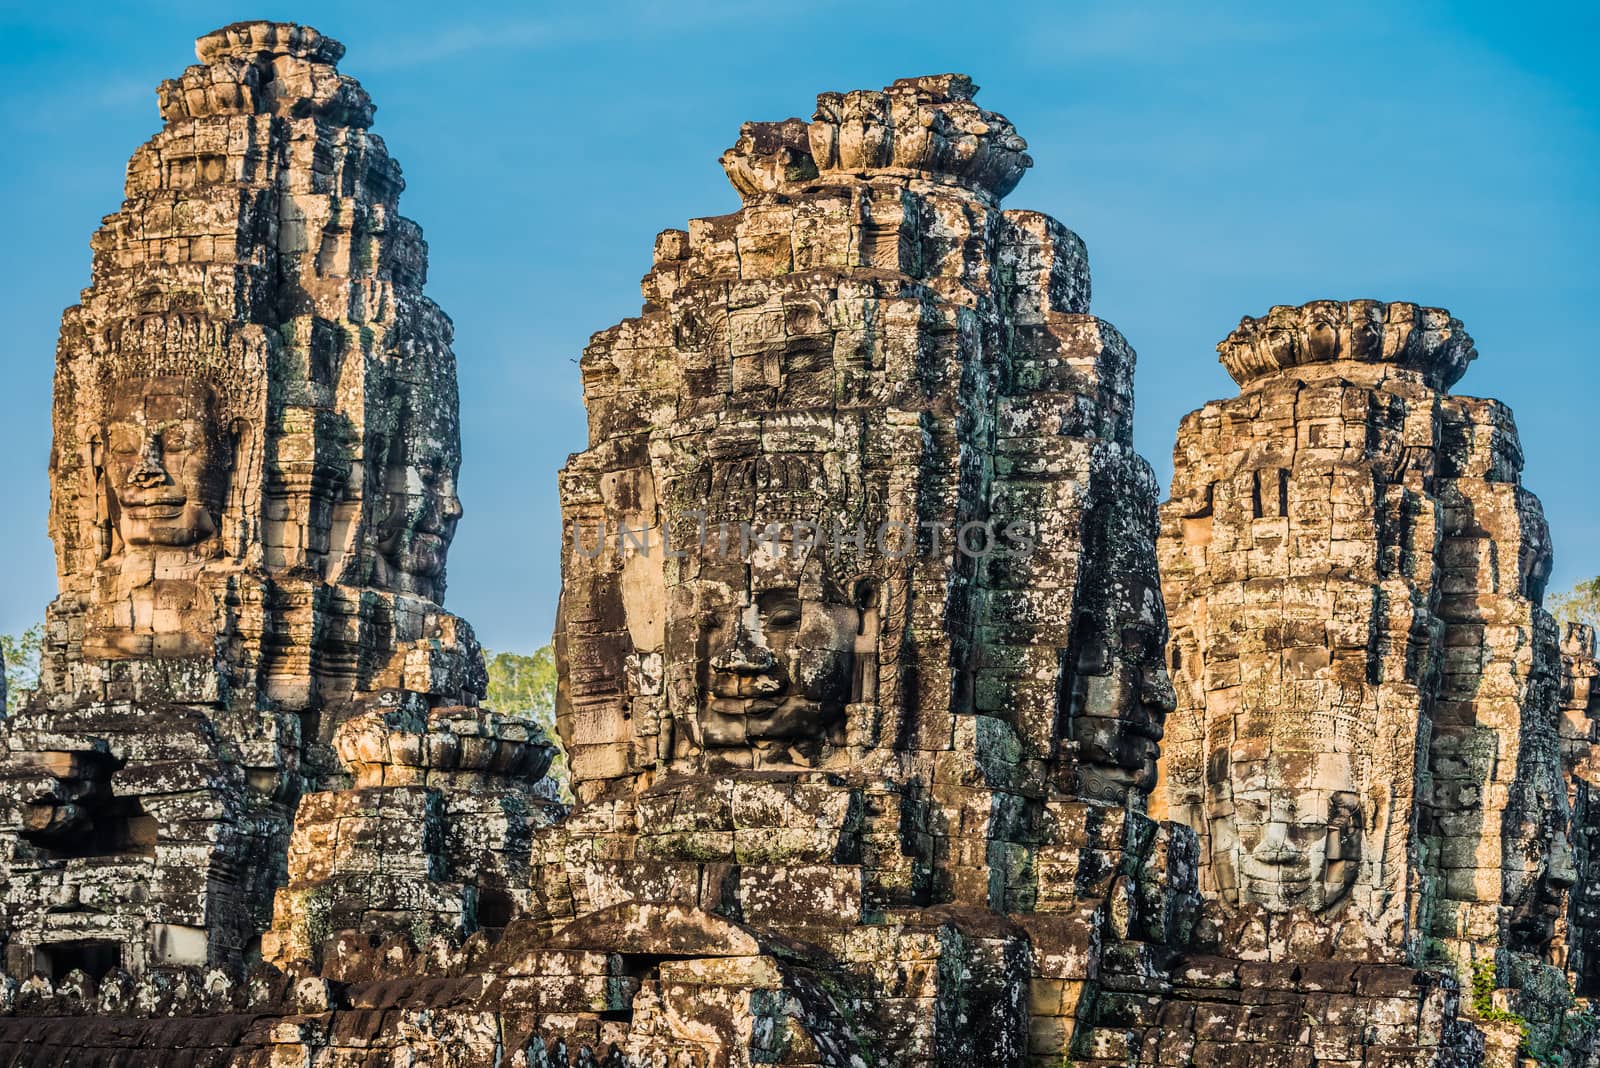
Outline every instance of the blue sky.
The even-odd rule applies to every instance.
[[[1177,419],[1208,399],[1235,393],[1212,348],[1243,315],[1320,297],[1402,299],[1450,307],[1477,338],[1480,357],[1456,390],[1510,402],[1522,428],[1529,486],[1543,498],[1557,544],[1556,587],[1600,572],[1596,331],[1600,107],[1590,51],[1600,22],[1593,5],[1561,4],[833,3],[733,3],[448,4],[399,2],[9,6],[0,13],[0,125],[6,261],[0,342],[1,631],[37,621],[56,586],[46,523],[50,385],[59,313],[88,281],[88,238],[102,215],[118,209],[126,157],[159,127],[153,87],[194,61],[192,39],[228,21],[260,17],[308,22],[348,45],[341,69],[361,80],[378,105],[377,125],[408,178],[401,208],[422,225],[431,247],[430,293],[455,320],[463,418],[465,515],[451,556],[449,602],[495,648],[531,648],[548,640],[559,582],[555,470],[586,438],[575,360],[590,334],[636,311],[655,232],[738,206],[716,162],[744,120],[809,117],[817,91],[882,86],[897,77],[954,70],[973,75],[983,104],[1009,116],[1027,139],[1037,164],[1006,203],[1052,213],[1086,238],[1094,271],[1094,306],[1139,349],[1136,443],[1167,483]]]

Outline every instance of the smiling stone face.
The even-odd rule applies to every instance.
[[[1549,945],[1564,911],[1568,906],[1568,894],[1578,881],[1573,849],[1566,831],[1557,829],[1549,834],[1544,849],[1540,850],[1531,872],[1514,874],[1508,878],[1505,896],[1510,905],[1510,933],[1513,946],[1536,950]],[[1585,890],[1591,898],[1594,892]]]
[[[1123,475],[1116,484],[1136,489],[1098,501],[1085,518],[1085,546],[1098,563],[1085,578],[1068,652],[1065,730],[1074,747],[1072,792],[1081,797],[1115,804],[1140,803],[1154,786],[1167,717],[1174,710],[1176,698],[1165,655],[1168,628],[1150,536],[1153,531],[1153,478],[1138,458],[1124,458]]]
[[[82,648],[90,656],[112,658],[135,656],[175,657],[207,654],[213,649],[215,603],[201,575],[222,556],[221,530],[234,460],[233,437],[223,426],[216,389],[208,383],[176,376],[156,376],[119,383],[92,436],[96,460],[96,525],[114,534],[103,545],[111,566],[101,573]]]
[[[398,578],[399,587],[433,597],[435,582],[444,571],[447,552],[463,509],[456,491],[454,466],[441,450],[422,449],[404,462],[392,465],[385,472],[384,497],[380,507],[377,547]]]
[[[132,547],[181,547],[193,545],[217,533],[225,480],[225,456],[211,388],[191,380],[163,377],[135,383],[118,393],[103,427],[105,477],[114,510],[113,519],[123,544]]]
[[[1164,656],[1165,635],[1158,594],[1149,583],[1119,583],[1115,598],[1117,609],[1109,631],[1090,618],[1080,622],[1073,685],[1071,729],[1078,748],[1078,791],[1081,796],[1121,803],[1131,790],[1146,794],[1155,783],[1165,718],[1174,709],[1175,694]]]
[[[814,767],[830,734],[840,727],[852,696],[857,639],[861,629],[862,609],[853,604],[834,603],[814,594],[803,596],[799,585],[752,585],[751,589],[706,615],[699,724],[703,748],[717,763],[750,767]]]
[[[1347,898],[1360,866],[1363,817],[1351,761],[1342,753],[1274,752],[1246,743],[1219,754],[1211,775],[1213,783],[1210,811],[1213,874],[1219,891],[1231,904],[1254,903],[1276,913],[1302,906],[1314,913],[1322,913]]]
[[[375,511],[375,542],[378,553],[378,584],[397,591],[442,602],[447,553],[463,511],[456,484],[460,463],[459,430],[454,398],[407,395],[401,399],[400,416],[383,470],[380,494]]]

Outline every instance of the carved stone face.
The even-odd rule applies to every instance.
[[[161,377],[127,385],[119,392],[103,427],[105,477],[114,508],[113,518],[123,543],[129,546],[188,547],[216,533],[222,505],[226,463],[212,389],[188,379]]]
[[[1539,953],[1548,948],[1554,936],[1556,925],[1567,905],[1567,895],[1578,880],[1573,851],[1567,834],[1557,827],[1549,832],[1547,852],[1542,852],[1538,869],[1526,875],[1513,873],[1507,882],[1507,897],[1511,903],[1510,934],[1513,947]]]
[[[706,653],[700,707],[700,732],[704,748],[721,762],[750,767],[814,766],[829,733],[841,724],[852,693],[856,642],[861,629],[861,611],[852,605],[828,603],[817,597],[802,597],[797,586],[776,585],[744,594],[739,602],[710,613],[705,622]]]
[[[1266,752],[1261,744],[1242,743],[1230,751],[1219,751],[1209,774],[1212,784],[1210,822],[1213,877],[1222,896],[1231,903],[1253,903],[1277,913],[1301,906],[1318,914],[1346,899],[1359,871],[1363,820],[1359,794],[1350,759],[1342,753]]]
[[[1384,306],[1377,301],[1354,301],[1347,304],[1348,326],[1348,355],[1356,360],[1369,361],[1378,359],[1382,355],[1384,325],[1383,320]]]
[[[384,496],[380,511],[376,546],[394,572],[401,576],[399,588],[432,597],[436,580],[444,571],[448,549],[463,508],[456,494],[455,467],[441,449],[421,449],[402,462],[389,465],[385,470]]]
[[[1081,796],[1121,803],[1131,791],[1147,793],[1155,784],[1165,718],[1175,708],[1175,692],[1164,657],[1165,629],[1158,590],[1143,581],[1115,582],[1112,627],[1108,632],[1092,617],[1079,622],[1073,680],[1071,731],[1078,747],[1077,789]]]

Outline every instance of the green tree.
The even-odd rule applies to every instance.
[[[42,624],[35,624],[18,635],[0,635],[0,653],[3,657],[5,668],[4,688],[5,702],[5,715],[10,716],[20,705],[26,691],[32,690],[38,683],[43,632]]]
[[[557,676],[553,647],[547,644],[530,655],[484,650],[489,682],[484,703],[501,714],[527,716],[541,725],[559,750],[549,774],[558,784],[563,799],[570,801],[569,776],[565,753],[561,748],[555,725],[555,697]]]
[[[1583,623],[1600,628],[1600,577],[1578,582],[1568,590],[1552,594],[1547,599],[1547,608],[1559,621]]]
[[[486,702],[499,712],[529,712],[553,730],[556,675],[553,647],[546,645],[530,655],[484,650],[489,677]]]

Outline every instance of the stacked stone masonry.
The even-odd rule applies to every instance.
[[[129,162],[127,200],[95,236],[93,283],[64,317],[57,360],[51,525],[60,571],[39,688],[0,729],[1,1065],[626,1066],[1511,1065],[1530,1059],[1595,1064],[1587,999],[1600,984],[1594,633],[1556,625],[1540,606],[1552,550],[1506,408],[1447,392],[1477,353],[1459,321],[1409,304],[1319,302],[1247,320],[1218,347],[1242,394],[1197,410],[1181,426],[1170,502],[1132,447],[1134,350],[1092,313],[1085,244],[1048,215],[1000,207],[1032,162],[1017,131],[956,74],[819,97],[813,119],[746,124],[721,161],[742,208],[658,235],[640,314],[594,335],[580,362],[590,441],[559,474],[563,537],[556,722],[572,773],[570,810],[547,775],[557,750],[524,710],[485,708],[483,659],[468,624],[441,608],[460,454],[451,323],[423,294],[427,255],[362,89],[336,68],[344,48],[308,27],[254,21],[201,37],[197,65],[159,90],[164,129]]]

